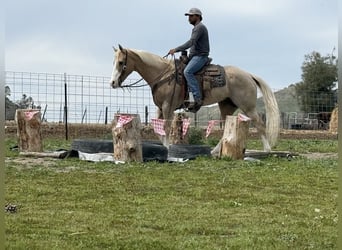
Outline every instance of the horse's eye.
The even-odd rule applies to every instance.
[[[123,61],[119,61],[119,66],[122,66],[123,65]]]

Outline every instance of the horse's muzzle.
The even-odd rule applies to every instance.
[[[120,87],[119,86],[118,81],[112,81],[114,80],[110,81],[110,86],[115,89],[116,88]]]

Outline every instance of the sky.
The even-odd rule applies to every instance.
[[[164,0],[127,0],[123,1],[111,0],[49,0],[28,0],[24,1],[12,0],[6,1],[5,38],[5,67],[7,71],[62,73],[81,75],[111,76],[113,61],[113,46],[120,44],[124,47],[144,50],[164,57],[170,49],[182,44],[190,38],[192,27],[184,13],[193,7],[200,8],[203,14],[203,23],[208,27],[210,43],[210,56],[215,64],[236,66],[263,78],[272,89],[278,90],[301,81],[301,69],[305,55],[316,51],[324,55],[333,53],[337,57],[338,41],[338,0],[196,0]],[[131,78],[139,77],[132,74]]]

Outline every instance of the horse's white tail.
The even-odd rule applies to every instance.
[[[278,105],[274,94],[270,88],[266,83],[266,82],[259,77],[253,75],[253,77],[262,93],[265,105],[266,115],[266,136],[271,146],[275,145],[278,139],[280,128],[280,117]]]

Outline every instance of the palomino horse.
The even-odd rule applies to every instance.
[[[238,108],[251,118],[261,137],[265,151],[270,151],[272,146],[276,143],[279,132],[280,119],[278,107],[274,94],[265,82],[260,78],[252,74],[232,66],[225,66],[226,82],[225,86],[213,88],[204,93],[203,105],[208,105],[218,103],[223,121],[227,115],[232,115]],[[138,72],[151,88],[154,102],[159,109],[158,115],[160,119],[165,119],[165,129],[166,135],[161,138],[164,145],[169,147],[169,133],[172,119],[175,110],[181,107],[184,101],[184,92],[181,85],[176,82],[175,71],[175,64],[173,60],[165,58],[143,51],[124,48],[119,45],[119,49],[114,48],[115,56],[110,84],[114,88],[119,88],[125,79],[134,71]],[[261,90],[264,99],[266,112],[266,127],[256,111],[257,87]]]

